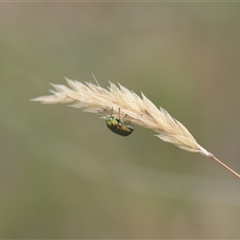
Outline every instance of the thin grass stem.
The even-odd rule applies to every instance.
[[[210,156],[210,158],[214,160],[228,170],[232,173],[239,178],[240,178],[240,174],[239,174],[225,164],[214,156]]]

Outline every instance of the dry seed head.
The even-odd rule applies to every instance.
[[[155,135],[162,140],[173,144],[185,150],[193,152],[198,152],[211,158],[213,155],[199,145],[191,134],[186,128],[185,126],[175,119],[163,108],[158,108],[141,92],[142,97],[140,97],[135,93],[119,84],[119,87],[110,82],[110,86],[106,89],[99,86],[99,84],[87,83],[84,84],[75,80],[65,78],[69,86],[70,87],[58,84],[51,84],[55,90],[49,90],[53,95],[39,97],[31,100],[46,104],[69,103],[74,103],[70,106],[77,108],[83,108],[86,112],[98,113],[98,111],[104,112],[109,111],[113,108],[116,114],[119,108],[121,109],[121,117],[123,117],[127,114],[129,121],[136,124],[153,130],[158,134]]]

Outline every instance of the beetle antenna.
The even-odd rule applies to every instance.
[[[108,116],[98,110],[97,110],[99,113],[106,117],[108,117]]]

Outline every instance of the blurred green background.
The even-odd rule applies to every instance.
[[[111,2],[99,3],[16,3],[0,3],[0,167],[0,238],[225,238],[240,238],[240,182],[236,177],[215,162],[200,155],[186,152],[153,136],[154,132],[137,126],[133,134],[125,138],[112,133],[107,128],[104,121],[96,115],[62,105],[42,105],[29,99],[48,94],[49,83],[66,84],[63,76],[80,81],[94,81],[91,75],[93,72],[101,86],[108,87],[108,80],[120,83],[138,94],[142,91],[155,104],[168,110],[170,114],[185,125],[201,145],[240,173],[240,130],[239,126],[240,118],[240,3],[115,3]]]

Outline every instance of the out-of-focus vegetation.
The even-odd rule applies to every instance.
[[[141,91],[158,106],[166,108],[170,114],[183,123],[202,145],[234,169],[240,172],[240,107],[240,14],[239,3],[40,3],[33,3],[0,3],[0,10],[0,169],[0,238],[224,238],[240,238],[240,184],[238,179],[214,162],[202,156],[183,151],[154,137],[151,131],[137,126],[133,134],[126,139],[110,132],[98,116],[62,105],[46,105],[30,102],[30,98],[48,94],[49,83],[65,83],[64,76],[81,81],[94,81],[90,73],[94,73],[100,85],[106,87],[109,81],[118,82],[137,93]]]

